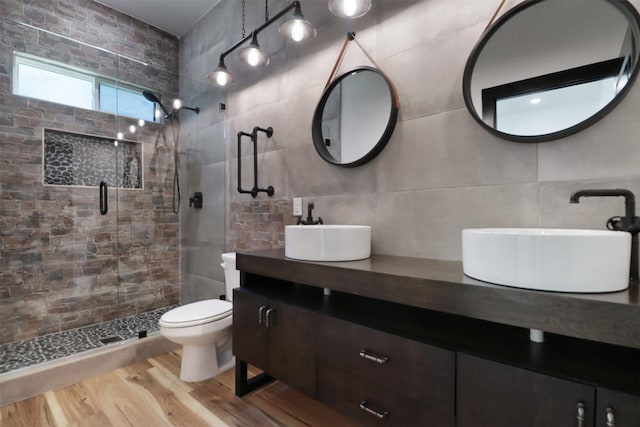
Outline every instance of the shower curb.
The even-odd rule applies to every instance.
[[[0,407],[32,397],[51,390],[74,384],[88,378],[107,372],[177,349],[180,346],[168,340],[158,333],[154,333],[144,338],[116,342],[97,349],[90,350],[54,360],[0,374]]]

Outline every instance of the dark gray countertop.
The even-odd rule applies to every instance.
[[[600,294],[577,294],[536,291],[489,284],[464,276],[461,262],[380,255],[374,255],[366,260],[347,262],[307,262],[285,258],[283,249],[246,252],[239,252],[237,256],[237,267],[240,271],[279,279],[432,310],[520,327],[537,329],[568,336],[640,349],[640,298],[639,283],[634,283],[625,291]]]

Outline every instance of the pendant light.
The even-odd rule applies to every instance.
[[[282,24],[279,29],[279,33],[283,36],[295,42],[301,42],[316,37],[317,32],[313,25],[305,19],[301,11],[300,4],[299,2],[294,2],[295,6],[294,12],[291,18]]]
[[[371,0],[329,0],[328,8],[333,14],[341,18],[354,19],[364,15],[371,9]]]
[[[231,73],[227,69],[224,62],[224,57],[225,56],[221,55],[218,67],[207,75],[207,78],[219,86],[226,86],[227,84],[234,83],[235,79]]]
[[[316,36],[317,32],[311,23],[305,19],[301,11],[300,1],[293,1],[274,16],[269,18],[267,0],[266,5],[265,23],[256,28],[250,35],[245,36],[244,29],[244,1],[243,4],[243,38],[225,51],[220,56],[218,67],[207,75],[208,79],[219,86],[225,86],[231,83],[235,82],[233,75],[228,71],[224,62],[224,58],[232,52],[242,46],[250,40],[249,46],[241,49],[238,53],[239,58],[247,64],[253,67],[261,67],[269,64],[269,57],[260,47],[257,40],[257,35],[293,9],[293,14],[290,19],[283,23],[279,29],[279,33],[283,36],[295,42],[303,42]]]
[[[252,67],[261,67],[269,64],[270,61],[269,56],[260,49],[257,39],[257,33],[254,31],[252,34],[252,40],[249,46],[245,47],[238,51],[238,55],[240,59],[245,63]]]

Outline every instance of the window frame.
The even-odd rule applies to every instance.
[[[17,51],[13,51],[13,58],[12,85],[12,94],[20,96],[70,106],[74,108],[84,108],[42,98],[37,98],[19,93],[20,75],[19,66],[24,65],[45,70],[46,71],[91,82],[92,84],[92,105],[91,110],[109,114],[114,114],[113,112],[100,109],[100,84],[110,85],[116,89],[116,97],[120,89],[140,94],[142,96],[142,92],[146,90],[150,90],[160,98],[158,91],[147,88],[143,86],[121,81],[112,77],[95,73],[79,67],[72,66],[23,52]],[[153,109],[151,122],[156,123],[160,123],[160,119],[156,113],[157,105]],[[135,119],[142,119],[149,121],[147,118],[137,117],[116,113],[118,115]]]

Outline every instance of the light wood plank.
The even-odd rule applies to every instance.
[[[89,417],[99,412],[98,406],[82,383],[76,384],[61,388],[55,391],[46,392],[44,395],[51,410],[59,426],[70,424],[71,425]]]
[[[0,409],[0,419],[2,427],[29,427],[40,426],[63,427],[57,425],[49,409],[44,395],[40,395],[32,398],[10,404]]]
[[[179,379],[179,370],[177,375],[170,369],[161,362],[161,359],[152,358],[147,360],[156,370],[160,371],[165,378],[171,378],[175,379],[169,384],[167,384],[164,386],[170,389],[179,388],[183,390],[188,393],[192,392],[193,388],[189,384],[184,382]]]
[[[51,412],[52,418],[57,426],[67,426],[69,423],[64,413],[64,411],[58,402],[55,393],[50,391],[43,394]]]
[[[133,389],[118,375],[119,369],[108,374],[95,377],[85,381],[87,387],[96,402],[100,402],[103,412],[112,424],[119,426],[133,426],[146,425],[158,427],[171,425],[164,415],[161,407],[154,400],[149,400],[146,394]]]
[[[120,427],[111,423],[104,413],[100,413],[92,414],[85,418],[69,424],[69,427]]]

